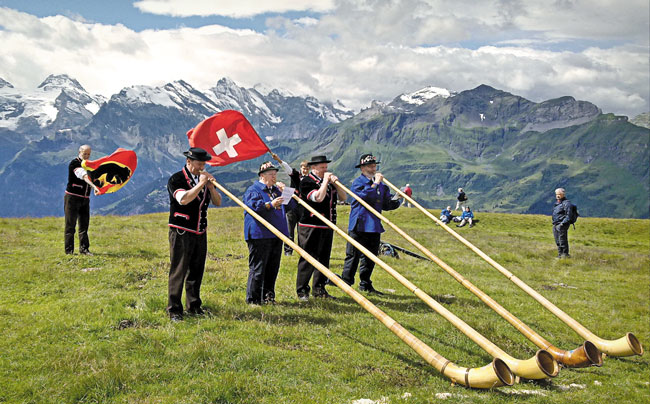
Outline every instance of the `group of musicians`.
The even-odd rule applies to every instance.
[[[244,192],[243,203],[293,241],[295,227],[297,222],[298,245],[325,267],[329,266],[334,231],[307,209],[300,207],[293,198],[282,197],[285,185],[276,179],[280,166],[289,176],[296,195],[330,222],[337,223],[336,202],[346,200],[347,195],[343,189],[335,185],[339,178],[328,170],[329,159],[323,155],[312,156],[310,161],[303,161],[298,172],[272,152],[276,165],[269,161],[262,163],[258,171],[259,179]],[[169,226],[170,264],[167,312],[172,321],[183,320],[182,292],[185,288],[186,312],[190,315],[204,315],[200,293],[207,252],[207,210],[210,203],[221,206],[221,196],[214,185],[214,177],[204,170],[206,163],[213,157],[203,149],[194,147],[183,153],[186,158],[185,166],[169,178],[167,186],[170,201]],[[250,304],[275,304],[275,286],[282,254],[291,255],[293,251],[267,228],[246,212],[244,218],[244,235],[249,251],[249,271],[245,301]],[[378,161],[372,154],[362,154],[356,167],[362,172],[352,185],[352,192],[379,212],[398,208],[401,202],[389,193],[389,188],[382,182],[383,176],[377,170]],[[380,221],[353,197],[348,228],[349,236],[376,255],[379,251],[380,235],[384,230]],[[329,279],[301,256],[297,267],[296,291],[299,302],[309,301],[310,294],[316,298],[335,299],[325,290]],[[375,263],[348,242],[343,271],[340,276],[348,285],[353,285],[359,264],[360,291],[381,295],[373,286],[370,279]],[[71,253],[73,248],[74,222],[80,219],[79,227],[82,253],[88,253],[87,220],[68,212],[70,203],[66,198],[66,252]],[[77,183],[82,187],[90,188],[84,172],[77,170],[78,160],[89,157],[91,147],[84,145],[78,158],[71,163],[68,193],[72,194]],[[88,189],[84,188],[79,196],[87,203]]]
[[[291,186],[302,200],[332,223],[336,223],[337,202],[346,200],[347,195],[342,188],[335,185],[339,178],[328,170],[329,159],[323,155],[312,156],[310,161],[303,161],[299,171],[293,169],[276,155],[271,153],[278,166],[270,161],[262,163],[258,171],[259,179],[244,192],[243,203],[285,235],[293,240],[293,227],[297,221],[298,245],[325,267],[329,267],[334,231],[307,209],[300,208],[293,198],[282,197],[285,185],[277,180],[277,174],[281,167],[291,180]],[[207,241],[205,235],[207,205],[211,202],[218,206],[222,200],[211,182],[212,176],[203,170],[205,164],[211,157],[204,149],[192,148],[186,154],[186,166],[170,178],[168,185],[170,200],[170,248],[171,264],[169,280],[169,300],[167,310],[173,321],[182,319],[183,311],[181,302],[182,282],[185,278],[187,310],[189,314],[202,314],[199,290],[204,267]],[[250,304],[275,304],[275,286],[282,254],[290,255],[292,250],[267,228],[247,212],[244,215],[244,235],[249,251],[249,271],[245,301]],[[372,154],[363,154],[356,166],[362,174],[353,181],[352,191],[378,211],[397,209],[401,202],[391,195],[387,186],[382,182],[383,176],[377,170],[378,161]],[[353,198],[348,229],[349,235],[374,254],[379,252],[380,233],[384,231],[380,220]],[[295,291],[300,302],[309,301],[310,294],[316,298],[333,298],[326,290],[327,278],[304,258],[299,257]],[[373,287],[371,279],[374,263],[348,242],[342,278],[348,285],[353,285],[359,263],[360,290],[367,293],[382,294]],[[190,240],[178,246],[179,240],[184,238]]]

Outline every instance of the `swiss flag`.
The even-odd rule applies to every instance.
[[[212,166],[224,166],[239,161],[252,159],[270,151],[243,114],[233,110],[224,110],[201,122],[193,129],[189,130],[187,134],[190,147],[199,147],[204,149],[214,157],[206,163]]]

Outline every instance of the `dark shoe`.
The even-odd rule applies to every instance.
[[[291,256],[293,255],[293,251],[285,251],[284,254],[286,256]]]
[[[81,249],[80,254],[85,255],[92,256],[95,255],[88,250],[82,250]]]
[[[170,318],[170,321],[175,322],[179,322],[183,320],[183,315],[179,313],[171,313],[169,314]]]
[[[309,300],[309,296],[305,294],[298,294],[298,300],[301,302],[308,302]]]
[[[195,308],[191,308],[187,310],[188,314],[191,315],[197,316],[201,316],[205,314],[205,312],[201,307],[197,307]]]
[[[336,300],[336,298],[328,293],[327,291],[323,289],[322,291],[314,292],[314,297],[317,298],[329,299]]]
[[[375,289],[374,287],[370,286],[371,287],[367,287],[361,288],[360,286],[360,291],[365,292],[369,294],[374,294],[379,296],[383,296],[385,294]]]

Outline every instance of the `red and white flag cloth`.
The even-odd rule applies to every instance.
[[[212,166],[224,166],[239,161],[252,159],[270,151],[249,122],[240,112],[232,110],[224,110],[201,122],[187,133],[190,147],[198,147],[202,148],[212,155],[212,159],[206,163]]]

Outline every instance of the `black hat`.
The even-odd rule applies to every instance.
[[[371,154],[365,154],[361,155],[359,164],[354,167],[359,168],[364,165],[375,164],[379,164],[380,162],[376,160],[376,158]]]
[[[310,161],[307,162],[308,165],[311,165],[323,163],[328,163],[332,161],[330,160],[328,160],[326,156],[322,155],[318,155],[320,156],[312,156]]]
[[[259,175],[263,173],[268,171],[275,170],[276,172],[279,171],[279,168],[273,165],[274,164],[270,161],[267,161],[262,163],[259,169],[258,174]]]
[[[203,161],[207,161],[211,160],[212,156],[205,150],[201,148],[193,147],[186,152],[183,152],[183,155],[190,159],[194,160]]]

